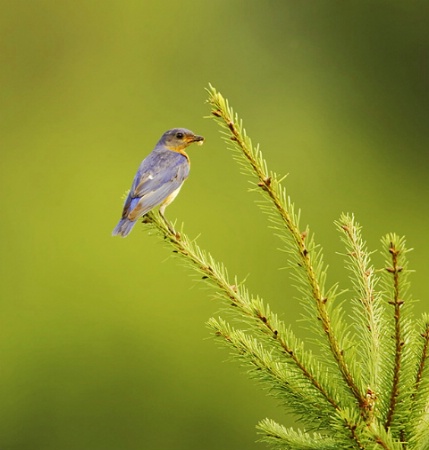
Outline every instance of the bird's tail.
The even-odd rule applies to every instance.
[[[112,233],[112,237],[118,235],[122,237],[126,237],[129,234],[136,223],[136,221],[132,221],[126,218],[122,219],[121,219],[115,228]]]

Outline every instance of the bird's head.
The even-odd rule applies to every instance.
[[[159,143],[163,145],[170,150],[184,154],[184,149],[193,142],[197,142],[200,146],[204,142],[204,138],[202,136],[196,135],[191,131],[187,129],[181,128],[176,128],[165,132],[161,138]]]

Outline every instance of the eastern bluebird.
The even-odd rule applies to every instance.
[[[152,152],[143,160],[139,167],[124,205],[121,219],[111,234],[125,237],[130,233],[137,220],[160,204],[159,213],[171,231],[174,231],[164,216],[165,209],[176,197],[189,174],[190,168],[190,160],[184,149],[193,142],[202,144],[205,139],[201,136],[195,135],[192,131],[182,128],[175,128],[164,133]]]

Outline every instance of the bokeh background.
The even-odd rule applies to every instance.
[[[302,312],[284,266],[284,257],[255,202],[258,196],[246,192],[249,186],[219,136],[215,122],[202,117],[209,114],[205,89],[210,82],[226,96],[245,121],[246,129],[255,142],[259,142],[272,170],[289,175],[286,181],[289,192],[325,250],[331,282],[338,280],[347,288],[347,276],[342,268],[341,245],[333,223],[343,211],[354,212],[362,225],[370,248],[377,249],[381,235],[391,231],[406,235],[411,248],[413,296],[420,300],[415,312],[429,311],[427,280],[429,247],[428,234],[429,7],[427,2],[381,1],[183,1],[2,0],[0,20],[1,271],[0,382],[0,447],[4,450],[258,449],[254,425],[267,416],[289,426],[293,420],[246,375],[211,338],[205,323],[221,307],[160,240],[139,224],[127,239],[111,238],[111,231],[120,217],[123,193],[128,189],[138,165],[166,129],[181,125],[207,137],[205,146],[191,148],[192,172],[177,201],[166,211],[169,217],[185,223],[187,232],[228,266],[230,273],[247,278],[250,289],[264,297],[286,321],[296,322]],[[300,336],[307,335],[299,321],[294,326]]]

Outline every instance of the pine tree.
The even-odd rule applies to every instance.
[[[350,449],[429,450],[429,314],[416,320],[413,314],[413,301],[409,293],[407,250],[405,238],[389,233],[380,241],[386,264],[380,270],[374,267],[359,225],[352,214],[343,214],[336,224],[345,248],[344,259],[353,287],[348,300],[352,306],[351,319],[346,322],[343,302],[339,298],[338,283],[327,287],[327,268],[323,260],[323,254],[308,227],[300,228],[300,217],[277,174],[269,170],[259,146],[254,146],[241,121],[224,97],[211,86],[208,90],[211,115],[221,127],[222,136],[241,168],[253,181],[263,200],[260,204],[281,240],[288,259],[288,265],[299,294],[309,328],[317,339],[318,349],[317,356],[306,347],[306,343],[294,334],[291,324],[283,323],[262,298],[252,295],[243,282],[229,276],[227,269],[185,234],[182,227],[180,233],[173,233],[156,212],[149,213],[143,220],[173,247],[173,251],[215,289],[218,298],[224,303],[228,318],[212,318],[207,322],[214,335],[230,348],[233,355],[249,369],[248,374],[270,388],[266,391],[279,399],[286,410],[294,414],[302,425],[302,429],[287,428],[269,419],[262,420],[257,426],[261,439],[274,449],[308,450]]]

